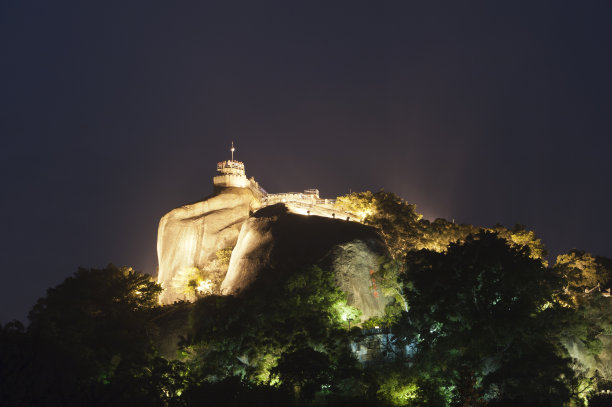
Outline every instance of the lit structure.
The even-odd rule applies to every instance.
[[[231,152],[231,160],[224,161],[217,163],[217,170],[219,174],[213,178],[213,183],[215,187],[238,187],[245,188],[249,186],[249,181],[246,177],[244,163],[234,160],[234,154],[235,148],[232,141]]]
[[[253,212],[264,206],[284,204],[289,212],[305,216],[319,216],[344,220],[358,220],[357,216],[340,211],[334,207],[335,199],[320,199],[318,189],[310,189],[303,192],[269,194],[252,178],[247,178],[244,163],[236,160],[234,154],[236,149],[232,143],[228,160],[217,163],[217,174],[213,177],[214,193],[203,200],[175,208],[161,218],[158,229],[157,247],[159,267],[158,282],[164,289],[160,297],[160,303],[167,304],[183,299],[192,300],[192,295],[206,293],[212,289],[204,279],[187,278],[186,270],[207,270],[221,279],[226,271],[216,263],[220,251],[231,250],[236,246],[242,227]],[[193,287],[190,280],[195,280],[197,284]]]
[[[217,163],[217,169],[218,175],[213,178],[213,183],[215,190],[234,187],[241,188],[249,188],[255,195],[258,199],[263,200],[267,193],[255,180],[253,177],[247,180],[244,163],[239,161],[234,160],[235,147],[232,141],[230,150],[231,154],[231,159]]]
[[[232,141],[230,150],[231,154],[231,159],[226,161],[218,162],[217,167],[218,174],[213,178],[213,182],[215,189],[236,187],[239,188],[250,188],[260,200],[263,207],[266,206],[282,203],[286,205],[290,211],[296,213],[304,215],[313,215],[343,219],[351,219],[356,220],[357,217],[353,214],[339,211],[334,207],[335,199],[322,199],[320,198],[318,189],[308,189],[301,192],[287,192],[283,193],[269,194],[257,183],[252,176],[249,180],[246,176],[244,163],[239,161],[234,160],[235,147]]]
[[[266,205],[270,205],[278,203],[300,203],[312,205],[333,205],[336,201],[332,199],[321,199],[319,196],[319,189],[307,189],[300,193],[294,192],[271,194],[267,194],[266,199]]]

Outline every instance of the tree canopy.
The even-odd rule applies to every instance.
[[[395,194],[381,190],[375,193],[369,191],[363,192],[355,192],[344,196],[338,197],[335,205],[340,209],[354,214],[365,224],[376,227],[385,239],[393,257],[398,260],[402,259],[411,251],[424,249],[443,253],[451,243],[464,241],[469,236],[483,231],[487,231],[496,233],[514,247],[525,247],[529,249],[528,256],[544,261],[547,253],[542,242],[533,231],[526,230],[525,225],[515,225],[511,230],[499,225],[489,228],[463,224],[458,224],[439,218],[431,222],[423,218],[421,214],[416,212],[416,205],[410,204]]]
[[[562,375],[572,376],[568,364],[551,341],[552,332],[547,331],[548,321],[554,311],[553,294],[558,281],[539,261],[530,258],[526,248],[513,248],[505,240],[492,233],[483,232],[468,237],[464,244],[452,243],[445,253],[426,251],[412,253],[407,260],[406,272],[402,277],[411,308],[397,327],[398,336],[413,344],[416,349],[415,363],[448,386],[455,386],[454,396],[458,403],[465,404],[468,398],[481,390],[482,398],[506,400],[514,399],[537,400],[544,405],[558,405],[568,399],[570,394],[569,385],[561,380]],[[554,370],[540,377],[526,374],[524,367],[534,364]]]
[[[16,321],[0,326],[0,405],[67,406],[225,406],[261,405],[272,406],[346,405],[357,406],[563,406],[606,405],[612,385],[612,298],[608,295],[612,279],[612,260],[577,250],[558,256],[553,266],[547,264],[545,247],[535,233],[518,224],[513,228],[464,225],[440,219],[427,221],[396,194],[382,191],[355,193],[338,199],[336,205],[381,231],[393,258],[384,258],[372,277],[383,294],[393,298],[384,317],[361,321],[361,311],[349,306],[332,273],[308,263],[296,268],[264,271],[251,287],[232,296],[219,295],[217,275],[227,267],[231,249],[220,251],[208,269],[185,269],[176,279],[194,301],[162,306],[156,302],[161,289],[149,275],[111,265],[101,269],[81,269],[47,292],[31,309],[28,326]]]

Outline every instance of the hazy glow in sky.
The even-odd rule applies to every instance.
[[[442,217],[485,226],[523,224],[537,231],[553,254],[577,248],[612,257],[609,240],[612,162],[609,158],[612,112],[612,30],[609,3],[539,2],[528,5],[492,2],[432,4],[378,4],[370,2],[279,3],[183,4],[149,1],[105,3],[5,2],[0,6],[0,79],[0,146],[1,208],[4,218],[0,257],[4,283],[0,289],[0,321],[21,318],[48,287],[56,285],[80,267],[99,267],[111,262],[156,274],[156,229],[161,216],[173,208],[211,194],[216,162],[229,158],[228,144],[236,142],[235,158],[245,163],[248,177],[254,176],[269,193],[318,188],[324,198],[366,189],[394,191],[413,204],[427,218]]]

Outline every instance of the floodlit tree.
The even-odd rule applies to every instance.
[[[381,190],[375,193],[369,191],[363,192],[357,192],[337,198],[336,205],[338,209],[353,213],[365,224],[376,227],[384,237],[393,257],[398,260],[402,260],[409,251],[420,250],[424,249],[439,252],[445,252],[451,243],[462,242],[469,236],[484,231],[495,232],[512,246],[518,248],[525,247],[529,249],[528,255],[535,259],[539,259],[545,264],[546,251],[540,239],[536,237],[535,232],[527,230],[523,225],[516,225],[510,230],[498,224],[492,228],[479,227],[465,224],[459,224],[439,218],[431,222],[422,218],[422,215],[416,212],[416,205],[408,203],[395,194],[386,192]]]
[[[579,301],[583,294],[587,294],[595,290],[601,290],[607,287],[612,278],[612,260],[604,257],[593,256],[592,254],[573,249],[570,253],[562,254],[557,257],[554,269],[557,273],[565,279],[566,283],[565,290],[573,296],[574,301]]]
[[[545,259],[547,252],[541,240],[536,235],[534,231],[527,230],[525,226],[517,223],[512,229],[508,229],[502,226],[498,225],[486,230],[497,233],[499,237],[504,238],[510,246],[518,248],[524,247],[529,249],[528,254],[530,258],[542,260],[544,265],[547,265]]]
[[[557,281],[552,273],[544,267],[540,261],[530,258],[528,249],[511,247],[506,241],[491,233],[482,232],[477,235],[468,237],[464,244],[451,244],[446,253],[422,251],[408,255],[405,273],[402,277],[411,308],[396,329],[397,336],[414,345],[417,351],[413,361],[428,375],[440,378],[449,386],[455,387],[455,399],[460,404],[474,399],[474,395],[481,394],[488,399],[505,400],[538,400],[544,405],[560,405],[569,398],[568,381],[573,376],[567,360],[559,355],[560,349],[551,341],[550,322],[546,320],[554,316],[552,298]],[[528,366],[534,366],[534,371],[524,369]]]
[[[42,403],[62,405],[93,405],[93,398],[99,406],[125,403],[130,400],[137,404],[145,402],[150,405],[161,403],[166,395],[173,393],[169,377],[178,373],[175,366],[158,357],[152,341],[156,327],[151,322],[151,316],[157,305],[157,297],[162,288],[148,275],[139,273],[130,268],[110,266],[102,269],[80,269],[57,287],[49,289],[46,296],[38,301],[29,314],[30,324],[26,333],[34,351],[28,367],[37,373],[29,375],[27,380],[35,391],[29,391],[28,396],[33,404]],[[160,391],[158,387],[165,387],[165,393]]]
[[[395,194],[386,192],[381,190],[375,193],[369,191],[363,192],[357,192],[337,198],[336,205],[339,209],[356,214],[363,223],[378,228],[383,236],[394,258],[400,259],[410,250],[417,247],[423,235],[419,220],[423,217],[415,211],[416,206],[408,203]]]
[[[255,383],[277,383],[273,371],[282,356],[286,359],[301,355],[305,349],[314,349],[329,358],[332,371],[339,367],[339,360],[355,362],[350,356],[344,318],[348,312],[358,316],[359,312],[346,304],[346,295],[336,287],[333,274],[316,267],[312,267],[291,274],[287,277],[256,282],[250,289],[236,297],[228,296],[212,296],[201,299],[195,305],[191,318],[193,329],[193,339],[187,349],[191,354],[193,367],[205,380],[240,375]],[[285,366],[274,372],[279,377],[291,377],[291,381],[297,383],[298,379]],[[301,353],[292,356],[299,349]]]

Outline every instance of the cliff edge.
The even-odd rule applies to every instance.
[[[259,279],[283,279],[294,270],[314,264],[334,274],[338,287],[348,295],[348,304],[362,310],[362,320],[384,315],[384,309],[390,299],[378,292],[370,274],[380,267],[380,258],[388,254],[385,244],[375,229],[358,223],[317,216],[307,216],[290,213],[282,203],[261,209],[252,215],[242,226],[236,246],[232,253],[228,270],[221,287],[222,294],[237,294]]]
[[[182,206],[167,213],[160,221],[158,230],[157,249],[159,266],[158,279],[164,290],[160,296],[160,303],[167,304],[179,300],[185,299],[185,294],[175,287],[173,282],[183,270],[194,267],[201,269],[208,267],[213,263],[219,250],[231,248],[236,244],[242,224],[248,219],[250,213],[260,206],[260,202],[250,189],[230,187],[218,189],[214,194],[199,202]]]

